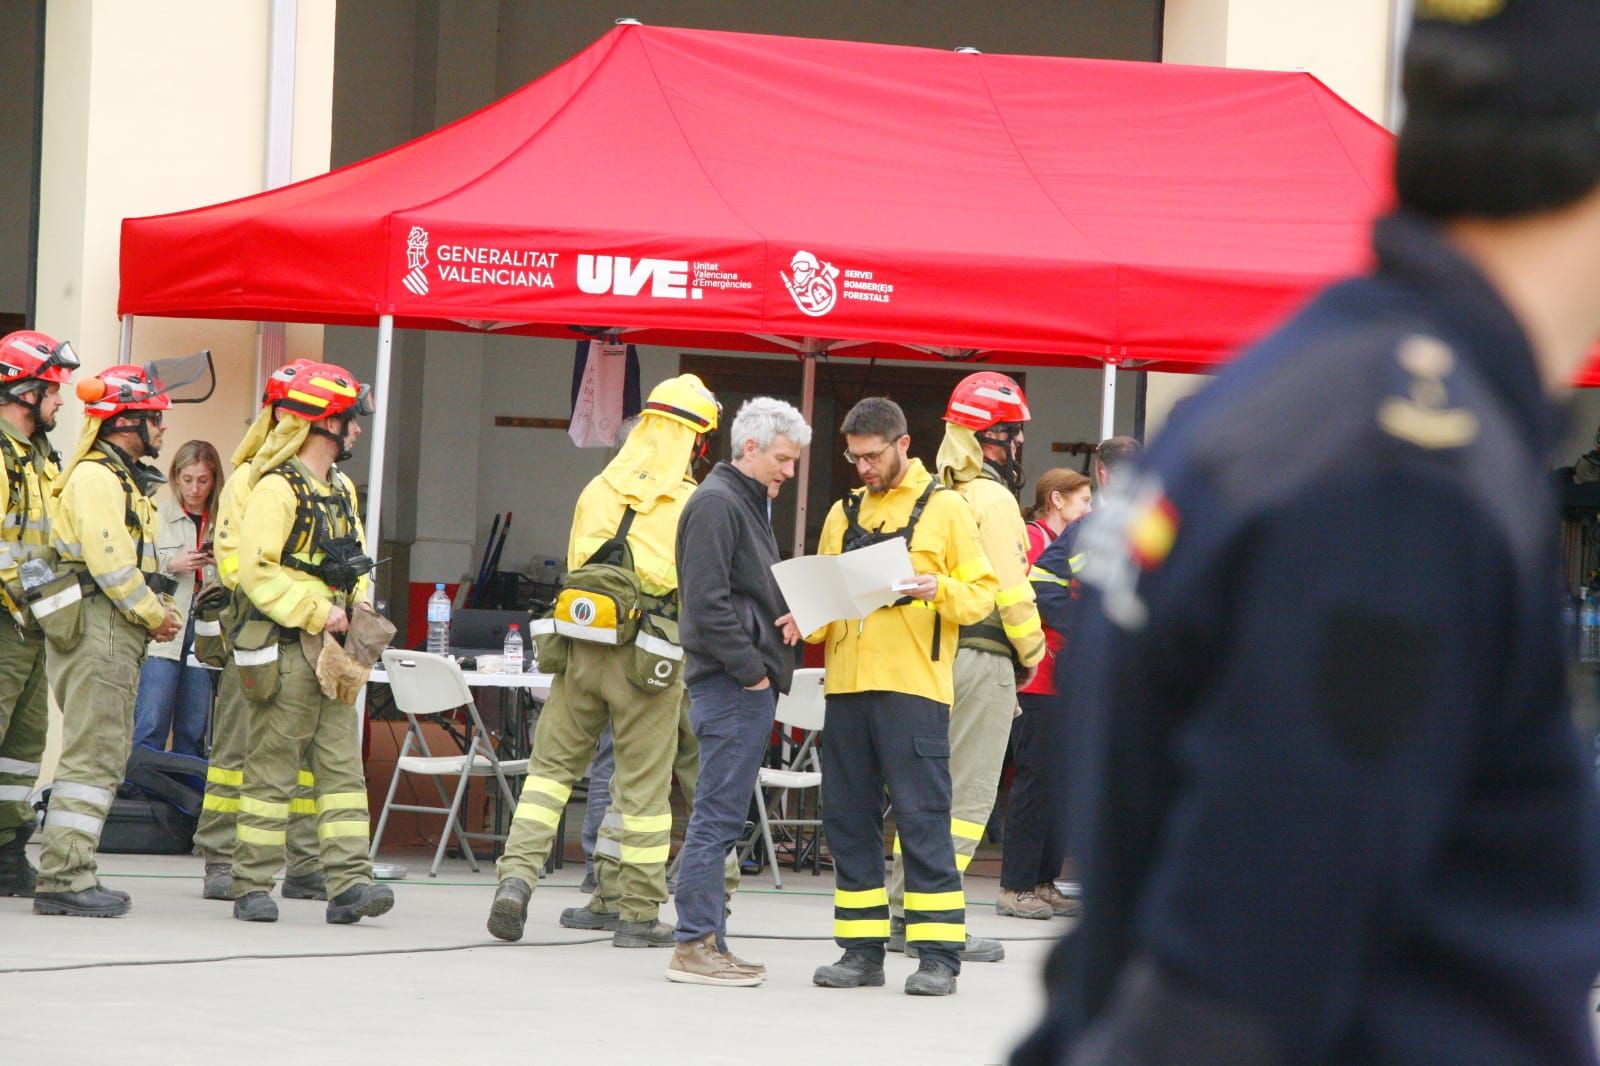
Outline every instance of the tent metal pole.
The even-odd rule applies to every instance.
[[[1115,435],[1114,430],[1116,391],[1116,378],[1117,366],[1115,362],[1107,361],[1103,366],[1103,376],[1104,384],[1101,420],[1101,440],[1107,439]]]
[[[393,315],[382,315],[379,320],[375,378],[373,389],[376,397],[371,436],[368,473],[367,506],[365,529],[369,552],[378,553],[381,549],[380,526],[386,437],[393,336]],[[403,591],[391,589],[391,596]]]
[[[118,355],[118,363],[127,365],[131,359],[131,354],[133,327],[133,314],[121,315]]]
[[[796,465],[796,500],[793,557],[805,555],[806,541],[810,447],[802,450]],[[816,371],[816,356],[811,353],[802,353],[801,413],[808,426],[814,426]],[[817,443],[814,432],[813,445]]]

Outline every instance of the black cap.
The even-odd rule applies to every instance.
[[[1408,66],[1418,51],[1449,50],[1467,52],[1492,67],[1493,91],[1475,102],[1486,110],[1529,117],[1590,118],[1600,124],[1600,0],[1416,0],[1414,25],[1408,47]]]

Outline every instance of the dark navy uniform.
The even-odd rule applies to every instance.
[[[1600,962],[1600,818],[1566,703],[1559,624],[1556,504],[1543,468],[1558,425],[1521,327],[1495,289],[1426,222],[1398,215],[1377,224],[1375,274],[1333,287],[1183,408],[1134,476],[1124,476],[1077,540],[1084,554],[1082,622],[1069,653],[1067,704],[1076,724],[1072,804],[1086,915],[1050,963],[1048,1020],[1016,1054],[1015,1064],[1080,1062],[1577,1063],[1595,1059],[1586,1001]]]

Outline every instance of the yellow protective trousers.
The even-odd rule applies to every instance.
[[[598,737],[609,720],[614,736],[616,766],[612,782],[613,812],[620,823],[603,828],[596,847],[597,879],[601,862],[608,858],[619,864],[615,878],[619,912],[626,921],[653,921],[667,896],[665,870],[670,848],[671,819],[669,793],[683,691],[682,681],[660,692],[646,692],[628,681],[625,667],[633,646],[616,647],[573,640],[566,670],[557,675],[537,725],[529,770],[497,870],[500,880],[515,876],[536,887],[538,872],[548,857],[572,788],[592,759]]]
[[[370,829],[365,779],[361,759],[358,723],[353,707],[326,697],[296,638],[278,645],[279,691],[269,703],[249,703],[249,738],[240,795],[233,866],[234,898],[256,891],[271,891],[274,875],[283,865],[291,812],[303,765],[313,772],[319,851],[330,899],[355,885],[372,882],[372,867],[368,856]]]
[[[46,674],[63,716],[63,740],[44,828],[38,885],[39,893],[85,891],[98,883],[95,852],[118,785],[122,784],[132,740],[134,703],[148,635],[144,629],[129,622],[104,594],[95,593],[83,599],[84,633],[76,647],[65,653],[51,647],[46,657]]]
[[[232,863],[237,839],[236,827],[250,727],[249,703],[242,694],[236,666],[230,656],[221,672],[213,716],[213,734],[204,799],[195,837],[195,847],[206,863]],[[311,875],[320,868],[313,772],[302,766],[292,795],[287,833],[288,874]]]
[[[41,768],[41,758],[46,743],[48,710],[45,674],[45,643],[42,637],[25,635],[18,627],[0,622],[0,846],[11,841],[18,829],[30,825],[34,816],[29,801]]]

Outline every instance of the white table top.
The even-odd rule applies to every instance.
[[[485,673],[464,670],[463,675],[469,687],[521,688],[529,691],[530,695],[540,699],[548,697],[553,681],[553,675],[534,671],[519,674]],[[373,668],[369,681],[384,684],[389,683],[387,674],[382,665]],[[211,669],[198,661],[191,652],[185,663],[190,666]]]

